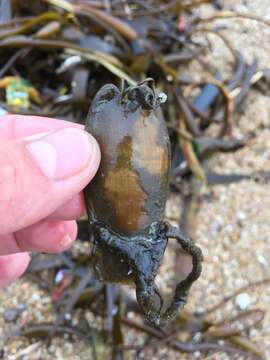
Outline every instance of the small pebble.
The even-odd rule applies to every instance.
[[[237,214],[238,221],[239,220],[245,220],[246,216],[246,215],[243,211],[239,211]]]
[[[249,307],[250,303],[250,296],[246,293],[242,293],[237,296],[235,301],[237,305],[238,305],[241,310],[245,310]]]
[[[193,341],[197,343],[199,343],[202,339],[202,333],[200,332],[196,332],[193,337]]]
[[[22,312],[26,310],[27,308],[27,304],[23,303],[19,303],[17,306],[18,311]]]
[[[39,301],[40,299],[40,295],[36,293],[34,293],[31,298],[32,301]]]
[[[11,322],[15,321],[18,316],[18,311],[15,309],[6,309],[3,314],[4,318],[7,322]]]
[[[118,311],[118,307],[116,306],[114,306],[112,310],[112,315],[115,316],[116,315]]]
[[[167,95],[163,92],[162,92],[158,94],[158,98],[160,101],[160,103],[165,103],[167,99]]]
[[[71,319],[72,318],[70,313],[66,313],[64,316],[64,317],[66,321],[70,321]]]
[[[65,271],[64,269],[60,269],[56,274],[54,280],[55,284],[59,284],[63,279],[64,277]]]
[[[267,266],[269,265],[269,263],[266,258],[262,255],[258,255],[257,258],[258,262],[262,265]]]

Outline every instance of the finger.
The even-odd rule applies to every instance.
[[[42,221],[17,232],[12,234],[0,236],[0,255],[3,255],[28,251],[37,251],[53,253],[61,252],[67,250],[75,240],[77,235],[77,226],[75,221]]]
[[[73,197],[73,198],[66,203],[60,207],[54,212],[48,216],[48,219],[55,220],[68,220],[77,219],[86,214],[86,212],[83,195],[82,192]]]
[[[0,142],[0,182],[1,186],[0,195],[0,234],[9,234],[44,219],[82,190],[94,176],[98,167],[100,159],[100,151],[95,139],[83,130],[71,128],[66,128],[45,136],[40,139],[29,141],[22,139],[18,140],[4,141]]]
[[[0,256],[0,287],[6,286],[7,285],[16,279],[24,273],[27,268],[28,265],[30,260],[28,253],[19,253],[17,254],[8,255],[4,256]]]
[[[0,127],[0,139],[4,139],[8,140],[20,138],[29,136],[41,133],[45,133],[62,129],[69,127],[72,127],[80,129],[84,128],[82,125],[74,123],[68,121],[60,120],[44,117],[33,116],[15,115],[7,115],[1,116]]]

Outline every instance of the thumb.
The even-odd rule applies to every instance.
[[[66,128],[55,132],[17,140],[1,141],[0,150],[0,234],[5,234],[13,232],[30,225],[46,217],[82,190],[96,173],[100,159],[100,153],[98,145],[94,138],[83,130],[71,128]]]

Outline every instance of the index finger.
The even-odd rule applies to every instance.
[[[20,138],[46,132],[55,131],[64,128],[68,127],[83,128],[83,126],[79,124],[63,120],[60,120],[46,117],[36,116],[29,116],[13,114],[8,115],[4,115],[0,117],[0,139],[4,139],[8,140]]]

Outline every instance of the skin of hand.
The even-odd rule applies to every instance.
[[[5,115],[0,117],[0,287],[5,286],[20,276],[26,269],[30,260],[29,252],[36,251],[55,253],[67,250],[71,246],[77,235],[77,226],[75,220],[85,213],[82,190],[93,178],[98,168],[100,161],[100,151],[96,140],[90,135],[84,131],[82,126],[70,122],[43,117],[14,115]]]

